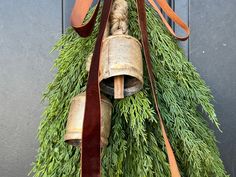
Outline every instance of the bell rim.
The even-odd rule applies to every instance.
[[[124,76],[130,76],[136,78],[142,85],[144,84],[144,80],[142,76],[143,76],[143,73],[139,74],[141,75],[136,74],[136,72],[130,72],[130,69],[129,72],[125,72],[127,71],[122,69],[117,69],[113,72],[115,73],[110,73],[110,74],[109,76],[105,76],[105,77],[100,76],[99,81],[100,85],[102,81],[106,79],[113,78],[111,77]]]
[[[133,75],[129,75],[138,80],[138,84],[134,86],[127,88],[124,89],[124,96],[130,96],[136,93],[137,93],[143,89],[144,81],[142,77],[138,78],[138,77]],[[114,88],[112,87],[110,87],[102,82],[106,79],[107,79],[117,76],[121,76],[120,74],[116,74],[109,77],[105,78],[103,78],[101,79],[99,85],[100,83],[101,92],[102,92],[107,95],[113,96],[114,94]]]
[[[71,102],[76,101],[81,101],[86,98],[86,92],[82,92],[80,93],[74,97],[73,97]],[[102,102],[109,105],[110,107],[114,107],[113,106],[109,98],[108,98],[103,94],[101,94],[101,102]]]
[[[129,90],[131,90],[135,88],[133,87],[129,88],[124,91],[124,95],[125,97],[130,96],[131,96],[137,93],[143,89],[143,86],[142,85],[138,85],[140,86],[136,87],[135,91],[128,91]],[[105,85],[101,85],[101,87],[103,87],[102,91],[103,93],[108,95],[113,96],[114,94],[114,89],[109,87],[104,87],[102,86],[106,86]]]
[[[82,139],[82,131],[80,130],[76,130],[78,131],[72,131],[66,132],[66,134],[64,136],[64,141],[75,139]]]

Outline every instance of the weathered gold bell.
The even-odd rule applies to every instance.
[[[104,39],[101,57],[100,68],[100,74],[99,78],[101,91],[109,95],[114,95],[115,98],[122,98],[125,96],[129,96],[141,90],[143,86],[143,63],[142,58],[141,45],[139,41],[133,37],[128,35],[113,35]]]
[[[82,138],[83,119],[84,119],[85,104],[86,98],[86,94],[85,92],[83,93],[78,95],[72,99],[70,110],[67,122],[66,131],[66,133],[64,137],[65,142],[72,145],[77,147],[80,146]],[[105,147],[108,143],[109,134],[110,134],[111,123],[111,119],[112,105],[108,98],[106,98],[103,94],[101,97],[101,147]]]
[[[100,88],[103,93],[114,96],[115,99],[119,99],[125,96],[129,96],[141,90],[143,86],[143,63],[142,58],[141,45],[139,41],[132,36],[126,35],[120,34],[122,35],[113,35],[108,37],[103,40],[103,45],[100,64],[99,73]],[[89,72],[91,61],[92,53],[88,58],[86,68]]]

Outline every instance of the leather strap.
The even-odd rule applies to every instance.
[[[104,3],[102,12],[101,16],[101,20],[100,24],[99,31],[91,63],[86,92],[86,99],[84,119],[83,125],[82,140],[82,163],[81,161],[82,167],[82,177],[101,177],[101,155],[100,148],[101,126],[101,122],[100,99],[101,101],[98,75],[99,77],[99,67],[102,44],[103,37],[105,30],[109,17],[112,5],[113,0],[106,0],[106,3]],[[99,1],[96,8],[94,13],[89,21],[84,25],[82,24],[86,16],[93,1],[91,0],[76,0],[75,5],[72,12],[71,21],[72,25],[79,35],[85,37],[90,35],[93,30],[97,15],[99,10],[100,0]]]
[[[82,37],[88,37],[92,32],[94,28],[96,20],[100,5],[101,0],[98,1],[97,5],[93,14],[87,23],[83,24],[84,21],[86,17],[93,2],[93,0],[76,0],[74,6],[72,10],[71,19],[71,24],[75,31]]]
[[[171,20],[180,26],[186,33],[186,35],[182,37],[181,36],[177,36],[176,34],[165,18],[160,10],[154,0],[148,0],[148,1],[151,5],[156,11],[159,15],[165,25],[169,31],[173,36],[179,40],[183,41],[188,39],[190,34],[190,29],[182,20],[171,8],[167,2],[166,0],[156,0],[161,8]]]
[[[113,0],[107,0],[103,7],[101,19],[99,32],[96,43],[90,69],[86,93],[86,101],[83,127],[82,142],[82,177],[101,177],[100,164],[101,159],[100,154],[100,129],[101,123],[100,100],[100,91],[98,77],[100,57],[103,36],[109,16]],[[171,177],[180,177],[180,175],[173,151],[169,142],[161,115],[159,110],[155,84],[152,66],[148,44],[148,36],[146,26],[146,19],[145,4],[144,0],[137,0],[140,27],[142,32],[142,41],[144,49],[145,59],[147,64],[148,74],[149,78],[156,111],[160,120],[160,124],[166,147],[170,165]],[[92,16],[85,25],[83,22],[92,4],[93,0],[76,0],[73,10],[72,9],[71,22],[72,26],[81,37],[88,37],[93,31],[99,9],[101,0],[99,0]],[[188,27],[175,13],[169,6],[166,0],[157,0],[160,6],[166,14],[186,32],[186,36],[183,37],[177,36],[166,20],[153,0],[148,0],[152,7],[157,11],[167,28],[173,36],[180,40],[184,40],[188,39],[190,32]]]
[[[144,54],[147,68],[149,80],[151,88],[151,90],[155,106],[155,109],[160,121],[160,125],[166,148],[169,162],[170,166],[171,176],[174,177],[181,177],[180,174],[176,161],[175,156],[172,149],[166,133],[163,121],[159,108],[158,104],[158,100],[156,92],[157,91],[155,83],[155,79],[154,77],[153,70],[150,53],[148,39],[147,27],[146,18],[145,1],[143,0],[136,0],[137,4],[138,15],[139,19],[139,23],[141,31],[142,42],[144,50]]]
[[[85,37],[89,36],[92,32],[96,19],[100,4],[100,0],[98,1],[97,6],[92,16],[89,21],[85,24],[83,26],[83,22],[92,4],[93,0],[76,0],[75,4],[72,11],[71,18],[71,24],[73,27],[81,37]],[[186,35],[182,37],[181,36],[177,36],[176,34],[163,15],[154,0],[147,0],[156,11],[171,34],[177,38],[179,40],[187,40],[189,37],[190,33],[190,29],[182,20],[171,8],[167,2],[166,0],[156,0],[163,11],[167,14],[170,19],[181,27],[186,33]]]

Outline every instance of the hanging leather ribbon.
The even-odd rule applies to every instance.
[[[83,126],[82,143],[82,177],[101,177],[100,164],[101,159],[100,154],[100,128],[101,123],[100,100],[100,91],[98,77],[100,56],[102,45],[102,41],[107,22],[108,22],[110,12],[113,0],[106,0],[103,6],[99,31],[94,51],[89,74],[86,93],[86,102],[84,120]],[[142,41],[144,49],[145,59],[147,64],[148,74],[156,111],[160,121],[161,128],[165,143],[170,166],[171,176],[174,177],[180,177],[180,175],[174,154],[168,139],[158,105],[158,99],[157,99],[155,82],[148,43],[148,36],[146,26],[146,17],[145,4],[144,0],[136,0],[137,2],[138,11],[140,28],[142,33]],[[99,0],[92,16],[85,25],[83,22],[92,4],[93,0],[76,0],[73,10],[72,9],[71,22],[72,26],[79,35],[83,37],[89,36],[93,31],[99,9],[101,0]],[[190,30],[186,24],[178,17],[165,0],[156,0],[164,12],[177,24],[186,32],[186,36],[182,37],[176,35],[174,31],[165,19],[161,12],[154,1],[155,0],[148,0],[152,7],[157,11],[167,28],[173,36],[180,40],[185,40],[189,38]]]
[[[100,163],[101,159],[100,154],[101,119],[100,102],[101,98],[100,95],[99,80],[98,80],[100,57],[101,50],[103,37],[108,20],[112,4],[112,0],[106,0],[106,3],[104,3],[101,18],[98,37],[97,38],[95,47],[91,63],[86,92],[86,101],[84,119],[83,125],[82,142],[82,153],[81,157],[82,161],[82,177],[100,177],[101,172]],[[93,30],[94,26],[97,16],[99,10],[100,0],[98,1],[97,6],[90,20],[84,25],[82,24],[86,16],[93,1],[91,0],[77,0],[74,7],[72,12],[71,21],[72,25],[79,35],[86,37],[90,35]]]
[[[101,0],[98,1],[97,5],[93,14],[86,24],[83,24],[84,20],[86,17],[93,2],[93,0],[85,0],[87,1],[81,0],[76,0],[74,6],[72,10],[71,19],[71,25],[78,34],[82,37],[88,37],[92,32],[94,28],[96,20],[100,5]]]
[[[156,11],[159,15],[165,25],[169,31],[173,36],[179,40],[183,41],[188,39],[190,34],[190,30],[189,28],[182,20],[172,9],[169,5],[166,0],[156,0],[156,1],[159,5],[161,8],[171,20],[180,26],[186,33],[186,35],[182,37],[181,36],[177,36],[176,34],[163,15],[157,5],[154,0],[148,0],[148,1],[151,5]]]
[[[153,70],[150,53],[148,41],[147,25],[146,20],[146,15],[145,4],[144,0],[136,0],[137,4],[138,15],[139,19],[139,23],[141,31],[142,42],[144,50],[144,55],[145,57],[148,74],[152,94],[155,106],[155,109],[160,121],[160,124],[167,152],[169,162],[170,166],[170,170],[171,174],[172,177],[181,177],[179,171],[176,161],[175,156],[168,139],[165,129],[162,117],[161,116],[158,104],[158,100],[156,92],[155,78],[154,77]]]

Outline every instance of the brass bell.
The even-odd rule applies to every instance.
[[[66,133],[64,137],[65,142],[72,145],[76,147],[80,146],[82,138],[82,133],[84,114],[86,97],[86,93],[85,92],[78,95],[72,99],[70,110],[67,122],[66,131]],[[107,98],[103,95],[101,95],[101,147],[103,147],[107,146],[111,127],[111,119],[112,105],[108,98]]]
[[[101,52],[100,73],[99,78],[101,91],[106,94],[113,95],[117,99],[123,98],[125,96],[129,96],[141,90],[143,86],[143,63],[142,58],[141,45],[139,41],[132,36],[126,35],[120,34],[122,35],[113,35],[108,37],[104,39],[103,43],[102,54]]]

